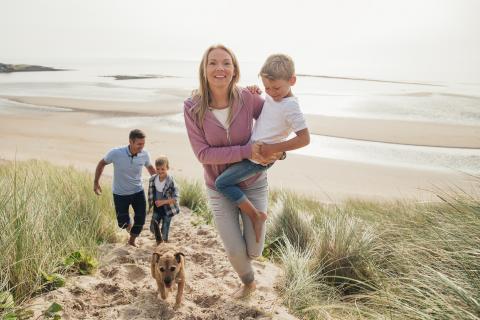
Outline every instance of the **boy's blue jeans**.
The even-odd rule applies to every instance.
[[[150,226],[150,231],[155,234],[156,242],[163,241],[168,241],[169,230],[172,217],[167,215],[165,210],[162,205],[161,207],[155,207],[154,209]],[[160,227],[160,222],[161,224],[161,230]]]
[[[258,164],[254,163],[247,159],[242,161],[234,164],[229,167],[218,176],[215,182],[216,189],[226,197],[238,205],[240,203],[246,200],[246,197],[244,193],[241,188],[237,186],[237,184],[253,176],[258,173],[262,172],[266,170],[272,166],[272,164],[265,166]]]

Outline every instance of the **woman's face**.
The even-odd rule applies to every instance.
[[[227,88],[232,80],[235,74],[235,69],[233,63],[232,57],[228,53],[222,49],[212,49],[212,51],[208,54],[206,71],[208,83],[210,87],[224,88],[223,87]]]

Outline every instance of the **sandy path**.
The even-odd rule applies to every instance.
[[[206,225],[195,227],[191,224],[192,216],[188,209],[182,207],[182,213],[173,219],[170,232],[171,242],[178,245],[186,256],[187,281],[183,305],[179,310],[173,310],[174,294],[170,295],[166,302],[158,299],[156,295],[156,284],[150,274],[150,260],[155,244],[154,236],[147,230],[148,220],[138,241],[140,248],[134,248],[121,243],[103,245],[100,250],[100,267],[94,275],[69,277],[66,286],[33,299],[29,304],[29,308],[33,310],[36,317],[52,303],[56,302],[63,306],[62,319],[218,319],[294,319],[280,304],[280,300],[273,288],[276,278],[282,273],[279,268],[268,262],[254,261],[258,290],[253,296],[246,300],[234,300],[229,295],[241,284],[227,259],[214,227]]]

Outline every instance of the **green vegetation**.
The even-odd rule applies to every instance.
[[[208,202],[205,187],[200,183],[197,180],[191,181],[184,178],[180,179],[177,178],[180,188],[180,205],[191,209],[193,214],[197,216],[198,220],[193,223],[198,224],[204,223],[208,224],[213,224],[213,216],[208,206]]]
[[[438,194],[439,201],[435,203],[416,203],[412,201],[376,202],[371,201],[351,200],[338,205],[326,204],[285,191],[273,190],[270,194],[270,207],[264,256],[273,259],[284,268],[284,276],[278,286],[285,304],[301,319],[463,319],[480,319],[480,200],[460,192],[453,196]],[[203,223],[212,221],[204,188],[200,183],[180,179],[181,195],[180,205],[190,207]]]
[[[480,202],[477,198],[461,192],[454,195],[438,194],[438,203],[417,203],[410,201],[382,202],[351,200],[338,205],[321,203],[284,191],[272,191],[270,195],[270,206],[264,255],[278,262],[285,270],[278,286],[285,304],[301,319],[417,319],[421,320],[452,319],[480,319]],[[99,197],[93,194],[91,176],[68,168],[57,167],[44,162],[30,161],[0,165],[0,248],[0,319],[26,319],[32,314],[21,307],[22,302],[36,293],[57,288],[65,284],[64,274],[71,272],[85,274],[93,272],[97,266],[96,251],[98,243],[115,241],[116,224],[109,188],[105,185],[103,195]],[[188,207],[198,218],[197,223],[213,223],[204,187],[201,183],[180,179],[181,198],[180,205]],[[60,319],[61,306],[55,304],[44,313],[47,318]]]
[[[33,161],[0,164],[0,240],[1,253],[0,260],[0,316],[11,313],[12,304],[19,305],[26,299],[39,292],[63,286],[64,280],[61,274],[72,272],[86,273],[95,269],[96,248],[99,243],[115,241],[116,223],[111,201],[111,193],[107,186],[103,186],[104,194],[98,198],[92,191],[92,178],[89,174],[76,171],[72,168],[56,167],[45,162]]]
[[[279,286],[286,305],[300,318],[311,319],[480,319],[480,200],[460,192],[453,196],[438,194],[439,203],[418,203],[403,201],[386,203],[352,200],[339,205],[326,205],[285,192],[274,192],[276,202],[272,205],[267,228],[268,253],[283,266],[285,273]]]

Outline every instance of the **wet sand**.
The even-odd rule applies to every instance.
[[[0,120],[0,134],[2,141],[0,148],[0,158],[11,160],[42,159],[58,164],[87,170],[93,174],[96,164],[111,147],[128,144],[128,133],[131,128],[121,128],[88,124],[93,120],[106,117],[165,115],[182,112],[182,101],[177,92],[163,95],[161,100],[150,102],[106,101],[45,97],[7,97],[15,101],[38,105],[69,108],[73,111],[63,112],[25,108],[20,111],[3,110]],[[356,198],[380,200],[405,198],[423,200],[437,199],[431,191],[457,186],[469,192],[478,180],[458,172],[420,169],[379,165],[289,154],[285,161],[278,161],[269,171],[270,187],[288,189],[311,196],[323,201],[340,201],[346,198]],[[437,125],[416,124],[396,122],[395,124],[377,120],[329,118],[325,117],[310,117],[308,121],[312,131],[333,136],[410,144],[476,148],[480,147],[479,128]],[[146,148],[153,159],[160,154],[169,155],[173,175],[202,180],[204,171],[193,154],[187,136],[180,132],[162,132],[148,127],[143,129],[147,134]],[[105,174],[112,175],[112,166],[107,166]],[[382,130],[377,130],[379,124],[383,125]]]

